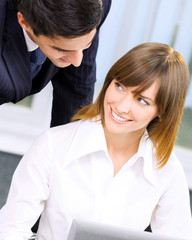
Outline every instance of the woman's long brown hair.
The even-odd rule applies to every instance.
[[[187,92],[189,81],[189,73],[188,68],[181,54],[165,44],[159,43],[153,43],[151,42],[138,45],[123,56],[112,66],[107,75],[102,89],[95,103],[86,106],[79,110],[72,120],[87,119],[91,119],[100,115],[100,119],[103,125],[104,123],[104,106],[103,106],[105,94],[108,87],[112,80],[115,79],[125,87],[132,86],[136,87],[136,93],[140,93],[149,87],[157,78],[160,83],[160,87],[156,97],[156,104],[157,104],[160,117],[157,117],[150,122],[147,128],[149,135],[149,137],[153,143],[155,150],[155,154],[157,161],[157,167],[160,168],[164,166],[167,162],[173,149],[184,108],[184,104]]]

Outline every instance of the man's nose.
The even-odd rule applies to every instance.
[[[71,53],[70,58],[71,64],[76,67],[80,66],[81,63],[83,58],[83,51],[81,50],[77,50],[79,51],[75,51]]]

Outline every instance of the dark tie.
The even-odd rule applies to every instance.
[[[37,49],[33,51],[31,55],[30,60],[31,71],[32,79],[37,75],[40,70],[42,65],[44,62],[46,58],[46,57],[40,49],[41,48],[37,48]]]

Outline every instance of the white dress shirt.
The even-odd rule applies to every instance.
[[[155,169],[155,161],[152,152],[152,144],[145,135],[142,136],[137,154],[130,159],[115,176],[112,162],[108,154],[104,133],[101,122],[85,121],[79,121],[50,129],[44,134],[39,137],[21,161],[14,174],[7,202],[0,212],[0,240],[17,240],[27,239],[31,234],[30,230],[42,211],[37,240],[66,240],[73,218],[93,221],[143,231],[150,223],[153,232],[165,234],[192,240],[192,223],[189,200],[189,193],[183,170],[176,156],[172,154],[167,164],[160,170]]]
[[[37,49],[39,46],[33,41],[31,39],[28,35],[25,29],[23,28],[24,37],[25,39],[28,51],[29,52],[31,52]]]

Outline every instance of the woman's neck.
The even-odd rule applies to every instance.
[[[108,153],[113,163],[114,169],[114,176],[115,176],[127,161],[137,153],[139,145],[140,139],[142,135],[141,133],[120,134],[110,133],[108,132],[104,129],[107,145]]]

